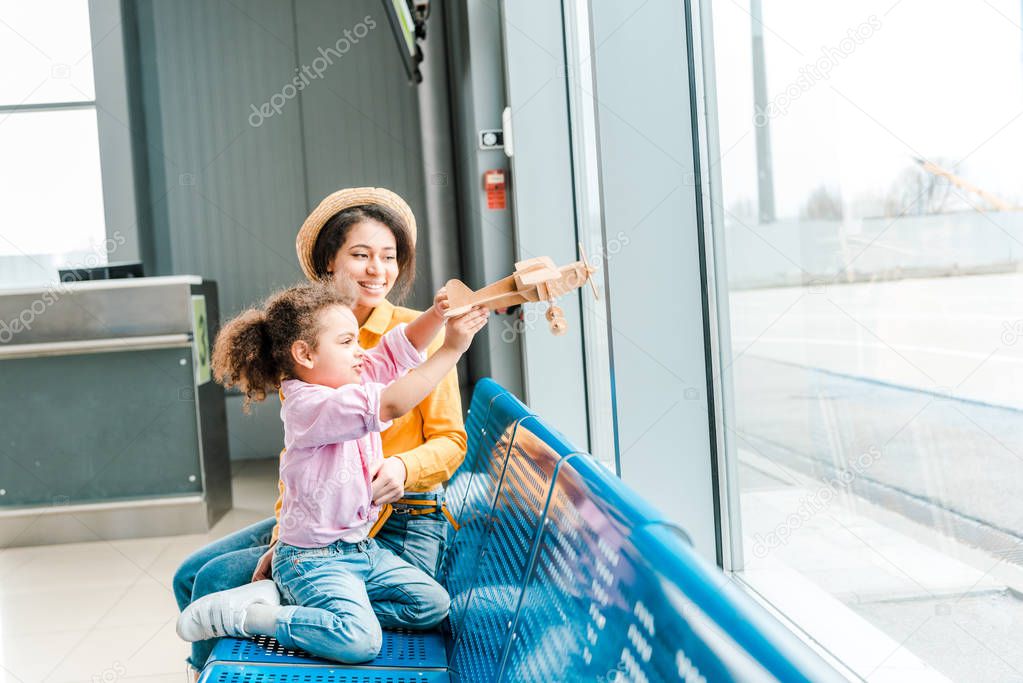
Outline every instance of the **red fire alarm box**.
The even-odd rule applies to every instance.
[[[492,169],[484,172],[484,186],[487,197],[487,205],[488,209],[506,209],[506,178],[504,169]]]

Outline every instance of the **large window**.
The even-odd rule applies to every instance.
[[[1023,149],[1023,22],[1019,0],[892,0],[855,2],[715,0],[712,9],[717,148],[711,161],[719,246],[725,247],[717,279],[725,329],[725,437],[737,468],[739,549],[733,561],[740,577],[867,680],[1023,680],[1023,454],[1023,189],[1018,163]]]
[[[106,263],[104,220],[88,3],[84,0],[44,0],[3,4],[0,11],[0,105],[0,288],[55,282],[58,266]]]

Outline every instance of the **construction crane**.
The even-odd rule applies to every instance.
[[[924,170],[936,176],[944,178],[958,188],[981,198],[997,211],[1009,211],[1015,208],[1006,201],[968,182],[944,168],[932,162],[922,158],[914,157],[914,161],[920,165]]]

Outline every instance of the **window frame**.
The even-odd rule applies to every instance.
[[[117,243],[117,257],[106,261],[133,261],[141,258],[137,184],[134,139],[139,138],[133,131],[128,82],[128,66],[125,46],[127,33],[122,4],[118,0],[88,0],[87,5],[89,27],[90,56],[93,68],[93,99],[87,99],[32,103],[0,104],[0,116],[8,115],[81,110],[92,110],[96,121],[96,140],[99,156],[99,168],[103,207],[104,236],[107,244]],[[20,286],[13,283],[0,284],[3,288]]]

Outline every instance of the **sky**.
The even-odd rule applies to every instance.
[[[968,181],[1013,202],[1023,204],[1020,164],[1023,148],[1023,32],[1019,0],[786,0],[763,0],[763,20],[768,99],[773,101],[800,77],[800,68],[816,63],[827,47],[839,51],[828,79],[816,81],[769,121],[778,219],[796,218],[812,189],[827,185],[849,206],[860,196],[883,197],[916,155],[958,166],[958,174]],[[90,250],[104,235],[95,109],[48,113],[0,113],[0,207],[0,255]],[[0,105],[94,98],[86,0],[41,0],[31,3],[0,0],[0,63],[19,65],[17,69],[0,69]],[[723,160],[720,165],[726,207],[756,198],[756,160],[753,122],[750,0],[716,0],[713,4],[717,104]],[[841,43],[849,30],[868,25],[870,34],[846,53]]]
[[[811,190],[823,184],[836,190],[847,205],[857,197],[884,194],[916,156],[958,164],[959,176],[1010,201],[1023,204],[1020,159],[1023,148],[1023,32],[1019,0],[895,0],[850,2],[793,0],[785,2],[762,2],[768,101],[773,101],[800,77],[800,68],[813,64],[831,47],[833,68],[828,79],[817,79],[769,119],[777,218],[795,218]],[[751,24],[749,0],[717,0],[713,5],[717,105],[720,123],[722,188],[726,206],[756,197],[756,163],[753,118]],[[846,51],[840,43],[849,30],[866,25],[866,37]]]

